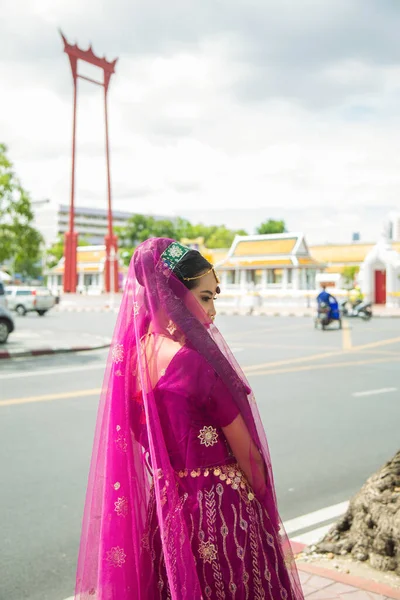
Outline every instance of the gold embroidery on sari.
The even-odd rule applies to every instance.
[[[230,504],[233,511],[234,516],[234,520],[233,535],[236,548],[236,552],[238,557],[242,562],[243,566],[243,570],[242,581],[243,581],[246,593],[246,600],[250,599],[249,598],[249,588],[248,584],[249,580],[249,575],[246,570],[246,566],[244,561],[245,555],[245,549],[239,543],[237,535],[237,525],[238,519],[237,510],[234,504]],[[246,533],[246,544],[247,542],[247,531]],[[240,510],[242,503],[240,501]]]
[[[216,540],[216,507],[214,486],[212,486],[210,490],[205,490],[205,500],[206,514],[208,537],[210,542],[215,547],[214,543]],[[218,553],[216,549],[215,558],[211,564],[213,573],[216,595],[219,600],[225,600],[224,585],[218,557]]]
[[[187,591],[186,582],[187,584],[187,577],[186,564],[183,555],[183,545],[185,541],[186,537],[185,538],[183,519],[182,517],[180,520],[180,533],[179,537],[180,553],[181,564],[184,570],[184,580],[182,586],[182,593],[183,597],[186,597]],[[186,497],[187,499],[187,495],[186,493]]]
[[[124,361],[124,348],[122,344],[117,344],[113,345],[112,352],[112,359],[114,363],[118,364]]]
[[[206,562],[211,564],[212,562],[216,560],[217,556],[216,546],[209,541],[205,542],[204,541],[200,543],[199,548],[199,554],[201,559]]]
[[[205,538],[205,534],[203,530],[203,495],[202,491],[198,491],[197,498],[199,505],[199,527],[198,532],[199,548],[202,542],[203,543]],[[207,598],[211,598],[212,592],[211,588],[208,584],[206,573],[206,562],[202,560],[202,571],[204,584],[204,588]]]
[[[123,497],[118,498],[116,502],[114,502],[115,509],[114,509],[118,516],[126,517],[128,513],[128,502],[127,498],[123,496]]]
[[[127,448],[127,443],[125,438],[121,433],[115,440],[115,442],[117,446],[122,452],[126,452]]]
[[[218,510],[220,519],[222,523],[221,529],[220,529],[222,537],[223,545],[223,550],[226,562],[227,562],[230,574],[229,587],[233,599],[235,598],[237,587],[234,581],[233,571],[231,563],[228,556],[226,539],[229,534],[229,530],[227,526],[226,521],[223,514],[222,507],[222,499],[224,492],[223,485],[219,483],[216,487],[216,490],[219,497],[218,502]]]
[[[160,553],[159,559],[158,574],[158,578],[157,587],[159,591],[160,596],[160,600],[162,600],[162,593],[165,586],[165,582],[163,578],[163,576],[166,572],[165,568],[165,564],[164,555],[162,551]]]
[[[264,549],[264,545],[262,542],[261,545],[262,553],[264,561],[264,577],[268,583],[268,587],[271,600],[274,600],[273,595],[271,580],[271,574],[267,557]],[[257,526],[259,538],[261,540],[268,535],[264,525],[263,514],[263,508],[258,501],[254,504],[258,507],[259,514],[259,518]]]
[[[252,562],[255,600],[265,600],[265,594],[262,585],[261,576],[260,572],[259,565],[258,542],[255,527],[255,518],[253,502],[246,505],[246,510],[248,514],[249,518],[249,534],[251,554]]]
[[[200,431],[198,437],[200,440],[200,444],[207,446],[205,447],[210,447],[214,445],[218,442],[218,434],[216,429],[211,426],[204,426]]]
[[[126,554],[125,554],[123,549],[118,546],[116,546],[107,551],[106,558],[107,561],[111,566],[120,568],[126,561]]]

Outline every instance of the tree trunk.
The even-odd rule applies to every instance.
[[[376,473],[370,477],[361,489],[351,501],[347,513],[338,521],[321,542],[316,545],[315,551],[322,553],[333,553],[339,555],[350,555],[357,560],[364,561],[368,560],[372,567],[384,571],[394,571],[400,576],[400,450],[395,456]]]

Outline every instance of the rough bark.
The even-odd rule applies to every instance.
[[[376,473],[370,477],[361,489],[351,501],[347,512],[312,550],[321,553],[332,553],[338,555],[350,555],[357,560],[369,562],[373,568],[384,571],[394,571],[400,576],[400,451]]]

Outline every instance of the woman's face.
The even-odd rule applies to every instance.
[[[196,287],[190,290],[211,320],[215,318],[216,314],[215,303],[217,293],[217,289],[219,286],[213,271],[212,271],[199,279]]]

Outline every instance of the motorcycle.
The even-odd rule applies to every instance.
[[[369,321],[373,316],[372,309],[372,302],[365,302],[361,301],[353,305],[347,300],[342,300],[340,307],[343,316],[350,318],[354,318],[359,317],[365,321]]]
[[[338,329],[342,329],[342,324],[341,313],[337,301],[332,298],[329,303],[323,302],[318,302],[318,311],[314,323],[316,329],[320,327],[324,330],[328,327],[331,323],[336,322],[338,323]]]

